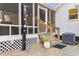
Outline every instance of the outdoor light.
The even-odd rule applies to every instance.
[[[29,6],[27,5],[28,6],[24,5],[22,7],[22,30],[21,28],[22,32],[22,50],[26,50],[26,24],[27,26],[26,21],[28,16],[27,9]]]

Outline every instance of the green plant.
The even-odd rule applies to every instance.
[[[50,36],[48,35],[43,35],[42,41],[45,42],[49,41],[50,40]]]

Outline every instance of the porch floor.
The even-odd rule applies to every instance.
[[[30,48],[29,49],[29,50],[22,51],[20,50],[16,50],[4,52],[0,53],[0,56],[60,56],[64,55],[64,52],[60,49],[54,48],[46,49],[40,44],[35,46],[34,46]]]

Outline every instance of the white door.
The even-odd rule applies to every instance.
[[[46,8],[42,6],[38,5],[38,19],[42,20],[43,22],[47,23],[47,8]],[[38,26],[38,31],[41,32],[47,33],[47,28],[43,26],[40,24]]]

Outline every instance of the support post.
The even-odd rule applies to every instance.
[[[22,3],[21,5],[22,10],[21,8],[22,21],[22,25],[21,29],[22,37],[22,50],[26,50],[26,30],[25,23],[26,22],[25,19],[24,15],[25,17],[24,6]]]
[[[26,50],[26,33],[23,33],[22,36],[22,50]],[[25,31],[24,29],[23,31]]]
[[[50,29],[50,43],[52,48],[53,37],[51,36],[53,36],[52,33],[52,29]]]

